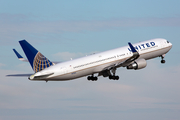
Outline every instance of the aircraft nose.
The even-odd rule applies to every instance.
[[[172,48],[172,43],[169,43],[171,48]]]
[[[172,48],[172,43],[169,42],[169,46],[168,44],[169,50]]]

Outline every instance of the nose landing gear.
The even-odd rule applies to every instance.
[[[162,60],[161,61],[162,65],[163,64],[167,61],[164,60],[165,54],[160,56]]]

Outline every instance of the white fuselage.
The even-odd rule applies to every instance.
[[[129,47],[130,46],[127,46],[123,47],[107,51],[99,53],[84,57],[57,64],[34,74],[33,77],[36,76],[40,76],[53,73],[52,75],[48,75],[47,77],[43,77],[42,79],[38,78],[37,80],[60,81],[69,80],[85,76],[90,75],[101,72],[102,71],[107,67],[113,66],[122,63],[133,55]],[[167,42],[167,40],[163,39],[153,39],[148,41],[140,42],[132,45],[136,48],[136,49],[140,55],[138,59],[142,58],[146,60],[161,56],[161,55],[165,54],[171,49],[172,45],[171,43]],[[37,79],[33,79],[31,80],[35,80]]]

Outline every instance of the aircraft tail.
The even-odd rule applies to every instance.
[[[20,40],[22,41],[19,41],[20,44],[30,64],[35,73],[40,71],[53,65],[55,64],[53,63],[44,56],[39,52],[31,45],[25,40]]]

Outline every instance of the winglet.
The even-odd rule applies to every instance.
[[[18,58],[18,59],[22,61],[26,61],[27,63],[28,60],[23,58],[14,48],[13,50],[14,52]]]
[[[134,47],[129,41],[128,44],[131,49],[133,53],[136,53],[137,51]]]

